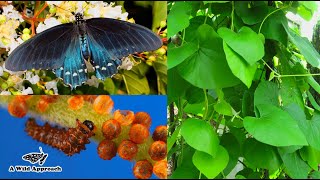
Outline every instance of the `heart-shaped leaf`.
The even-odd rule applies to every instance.
[[[208,154],[200,151],[196,151],[193,156],[192,160],[194,164],[200,171],[202,173],[208,178],[211,179],[215,178],[219,173],[223,171],[223,170],[227,165],[229,160],[229,156],[227,151],[221,146],[219,146],[218,149],[219,155],[214,158]]]
[[[251,84],[255,74],[257,68],[257,64],[250,65],[238,54],[234,51],[224,42],[223,41],[223,46],[226,57],[226,59],[231,70],[233,74],[237,77],[249,88],[250,88]]]
[[[308,144],[304,135],[300,129],[297,122],[286,112],[279,108],[275,106],[268,104],[261,104],[256,106],[260,114],[260,118],[252,117],[245,117],[243,122],[245,128],[254,138],[263,143],[275,146],[280,146],[303,145],[308,145]]]
[[[202,120],[196,119],[188,119],[183,122],[183,123],[181,127],[181,134],[185,140],[190,146],[199,151],[205,152],[211,156],[215,157],[216,155],[219,143],[219,140],[216,133],[214,131],[212,127],[206,122]]]
[[[244,26],[239,30],[238,34],[234,32],[230,29],[225,27],[222,27],[218,29],[218,33],[232,50],[233,50],[241,56],[249,65],[253,65],[254,64],[261,59],[264,55],[264,45],[261,39],[258,34],[254,32],[251,28]]]

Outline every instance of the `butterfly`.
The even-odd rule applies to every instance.
[[[82,13],[76,13],[75,16],[76,21],[73,23],[68,23],[59,25],[46,30],[38,34],[32,38],[26,41],[12,51],[5,63],[5,68],[11,71],[21,71],[33,69],[52,69],[55,73],[57,77],[63,79],[66,84],[70,85],[72,89],[84,83],[87,79],[87,66],[85,61],[90,62],[94,69],[96,77],[102,80],[115,74],[121,64],[121,58],[133,53],[139,52],[156,50],[162,46],[162,41],[160,37],[146,27],[128,22],[120,20],[108,18],[93,18],[85,20]]]

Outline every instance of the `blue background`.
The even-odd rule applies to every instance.
[[[135,163],[121,159],[118,155],[111,160],[102,160],[97,153],[97,143],[93,141],[89,144],[86,145],[86,150],[80,152],[80,154],[76,154],[70,157],[66,156],[64,153],[45,144],[36,141],[26,134],[24,130],[26,120],[29,116],[27,115],[23,118],[17,118],[13,117],[8,113],[6,108],[0,107],[0,122],[1,144],[0,178],[135,178],[132,170]],[[152,120],[150,131],[152,133],[158,125],[166,125],[167,121],[166,96],[126,96],[112,96],[114,103],[114,108],[117,109],[148,112],[151,116]],[[9,173],[8,170],[11,165],[20,165],[33,166],[28,162],[21,160],[22,155],[32,152],[39,152],[39,146],[41,146],[44,152],[49,154],[44,165],[45,167],[52,166],[58,166],[62,167],[62,172],[54,173],[38,173],[30,172],[26,173],[18,172]],[[157,178],[156,176],[152,175],[152,178]],[[34,164],[35,166],[39,166],[38,164]]]

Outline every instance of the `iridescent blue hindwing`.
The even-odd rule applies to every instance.
[[[57,77],[64,79],[64,82],[71,85],[71,88],[75,88],[75,87],[80,85],[87,80],[87,78],[86,71],[87,73],[86,65],[83,58],[82,58],[80,46],[80,40],[75,36],[70,43],[70,44],[65,54],[63,66],[62,67],[55,70],[55,73]]]

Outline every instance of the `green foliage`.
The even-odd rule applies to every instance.
[[[316,6],[314,2],[262,1],[221,1],[183,2],[168,2],[168,31],[169,36],[168,53],[168,102],[170,114],[169,121],[168,154],[173,163],[171,178],[225,178],[230,177],[238,179],[253,178],[319,178],[320,150],[320,118],[319,103],[311,96],[310,89],[320,93],[320,84],[312,77],[320,74],[311,74],[308,65],[319,69],[320,56],[308,40],[289,28],[285,14],[290,11],[299,15],[305,19],[309,19],[313,16]],[[232,172],[239,163],[244,167],[237,173]],[[177,112],[173,113],[175,107]]]

